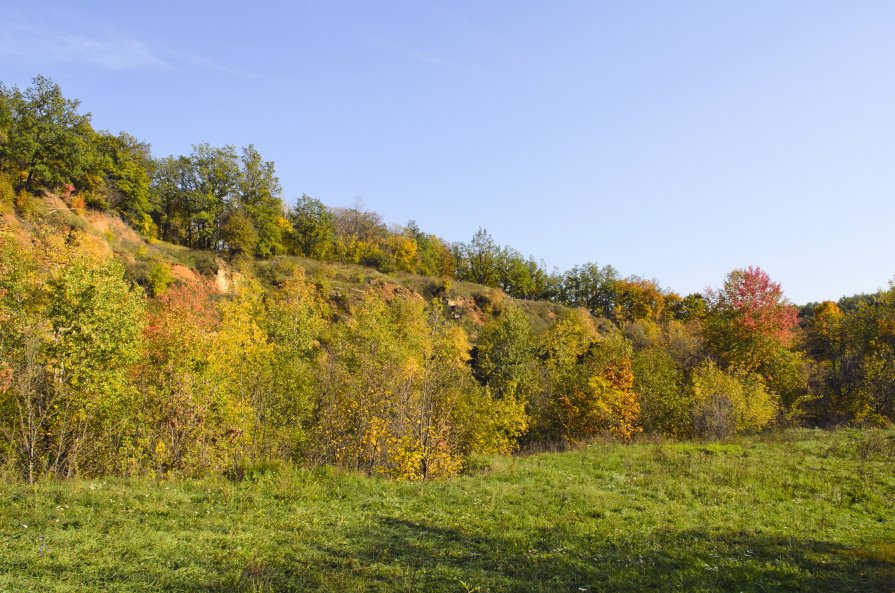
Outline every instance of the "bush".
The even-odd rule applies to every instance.
[[[3,176],[0,176],[0,204],[6,205],[7,204],[11,205],[15,202],[16,196],[13,186],[7,178]]]
[[[706,419],[712,416],[726,413],[726,405],[719,400],[726,399],[732,408],[733,426],[729,428],[729,432],[756,432],[765,428],[773,421],[778,411],[778,397],[767,389],[763,380],[755,374],[736,376],[719,369],[714,363],[708,362],[694,369],[692,382],[695,399],[693,417],[704,423],[704,427],[715,426],[719,430],[727,421],[719,417],[713,420]]]
[[[736,423],[734,405],[728,396],[721,394],[715,394],[702,401],[693,410],[693,430],[695,434],[703,438],[720,440],[728,437],[736,431]]]
[[[261,279],[274,286],[278,286],[290,279],[294,278],[298,272],[302,269],[294,260],[278,257],[270,260],[258,263],[258,273]]]
[[[204,276],[209,277],[216,275],[218,271],[218,265],[215,256],[211,253],[203,251],[199,251],[193,256],[192,267],[197,271]]]
[[[362,257],[360,261],[362,265],[373,267],[378,271],[384,273],[390,273],[396,271],[396,265],[392,258],[387,254],[377,247],[371,247]]]
[[[152,296],[158,296],[164,293],[170,284],[174,279],[170,267],[164,263],[153,261],[149,265],[145,278],[145,283]]]

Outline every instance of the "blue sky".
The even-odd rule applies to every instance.
[[[5,2],[0,30],[0,81],[26,86],[38,72],[51,77],[93,114],[96,127],[129,132],[150,143],[156,156],[187,153],[193,143],[256,145],[265,157],[275,161],[289,203],[304,192],[338,207],[362,202],[397,224],[415,218],[423,228],[452,241],[468,240],[479,225],[487,228],[497,240],[562,269],[587,261],[613,265],[623,273],[650,277],[684,294],[719,284],[730,269],[752,265],[764,267],[796,303],[884,288],[895,272],[895,2],[649,2],[311,1],[286,3],[64,2]]]

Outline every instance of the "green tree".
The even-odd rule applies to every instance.
[[[109,205],[123,214],[128,221],[135,226],[146,236],[154,236],[154,226],[151,216],[153,209],[150,193],[152,165],[150,146],[123,132],[116,136],[108,133],[98,133],[97,138],[98,150],[104,159],[106,190],[109,194]]]
[[[242,254],[251,256],[256,254],[259,238],[251,217],[241,208],[237,207],[231,210],[223,221],[219,233],[225,247],[232,255]]]
[[[150,195],[153,217],[162,240],[182,244],[189,244],[189,236],[192,202],[191,195],[197,191],[197,182],[191,159],[186,156],[175,157],[170,156],[154,161]]]
[[[187,246],[209,249],[216,247],[217,232],[228,213],[228,206],[236,200],[240,175],[239,159],[234,146],[214,147],[206,143],[194,145],[190,159],[195,182],[194,190],[185,194],[189,223],[187,231]]]
[[[291,236],[298,253],[304,256],[320,259],[326,259],[333,253],[335,241],[335,220],[331,211],[321,202],[303,194],[289,214],[289,219],[292,226]]]
[[[535,343],[531,333],[530,323],[525,313],[518,306],[508,305],[502,309],[501,313],[481,329],[477,342],[474,359],[475,377],[499,399],[516,398],[523,404],[537,392],[537,372],[535,362]]]
[[[560,277],[554,281],[554,299],[570,307],[583,307],[596,316],[611,318],[615,310],[616,302],[616,282],[619,278],[618,272],[610,266],[601,267],[595,263],[588,263],[581,266],[575,266]]]
[[[489,286],[497,286],[499,281],[499,270],[500,250],[489,233],[484,228],[478,228],[469,244],[458,244],[455,249],[457,278]]]
[[[40,186],[54,188],[66,183],[75,183],[78,190],[86,184],[88,175],[95,158],[91,137],[90,115],[78,113],[79,101],[65,99],[59,86],[47,78],[39,76],[34,78],[30,87],[23,92],[16,88],[2,90],[4,98],[6,126],[5,140],[0,143],[0,171],[15,179],[17,187],[31,191]]]
[[[274,162],[264,160],[252,144],[243,148],[240,160],[241,170],[239,180],[239,203],[251,219],[258,237],[255,253],[262,257],[268,257],[282,253],[285,249],[283,234],[286,225],[281,197],[281,186],[275,172]]]
[[[640,398],[641,410],[639,421],[645,431],[659,433],[674,437],[686,437],[692,435],[692,411],[694,400],[693,392],[683,371],[666,348],[656,345],[637,352],[634,359],[634,389]]]

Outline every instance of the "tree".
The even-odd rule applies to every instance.
[[[281,197],[281,186],[275,172],[274,162],[264,160],[252,144],[242,149],[240,161],[241,170],[239,177],[239,204],[249,216],[255,229],[258,239],[255,251],[260,257],[268,257],[282,253],[285,249],[283,234],[288,224],[285,219]]]
[[[32,80],[32,86],[23,92],[16,88],[2,90],[4,98],[4,117],[7,121],[5,139],[0,145],[0,171],[16,179],[16,187],[32,192],[39,184],[52,188],[71,182],[80,187],[85,182],[94,157],[90,136],[92,132],[89,114],[78,114],[79,101],[65,99],[59,86],[46,77],[38,76]]]
[[[399,407],[402,402],[409,402],[412,396],[414,379],[422,361],[412,355],[420,350],[420,342],[426,334],[421,304],[402,299],[387,302],[372,291],[368,291],[360,302],[353,306],[349,320],[334,326],[332,335],[327,340],[330,346],[325,378],[321,385],[318,434],[318,455],[339,465],[367,472],[377,471],[387,473],[393,468],[400,440],[406,433],[408,414]]]
[[[649,347],[636,353],[633,364],[634,382],[634,390],[640,397],[641,410],[639,421],[646,432],[659,433],[674,437],[686,437],[692,434],[692,420],[693,394],[684,372],[666,348],[658,345]]]
[[[723,288],[719,290],[708,290],[705,297],[708,305],[709,315],[706,321],[706,332],[708,345],[719,358],[725,366],[733,366],[748,372],[757,370],[768,360],[775,349],[791,347],[797,325],[797,309],[785,299],[780,284],[771,281],[767,273],[756,266],[732,271],[726,278]]]
[[[209,287],[203,283],[175,285],[158,298],[150,314],[144,338],[147,355],[137,373],[142,403],[137,409],[139,416],[138,429],[134,438],[133,471],[163,476],[171,474],[196,475],[206,471],[221,471],[239,460],[249,446],[252,414],[241,401],[234,399],[221,368],[221,341],[228,342],[219,336],[221,325],[220,315],[212,301]]]
[[[455,263],[449,245],[435,235],[423,233],[415,221],[411,220],[407,225],[405,232],[416,243],[417,273],[433,276],[451,277],[455,276]]]
[[[198,191],[198,183],[191,159],[186,156],[175,157],[171,156],[154,161],[150,198],[152,203],[152,214],[162,240],[182,244],[189,244],[193,200],[189,197]]]
[[[261,455],[299,460],[309,447],[309,434],[312,429],[313,414],[316,402],[314,396],[318,371],[318,358],[321,351],[320,339],[327,327],[328,308],[312,284],[305,280],[301,271],[287,280],[279,288],[264,294],[259,323],[272,347],[270,355],[272,371],[271,389],[253,397],[265,396],[259,401],[263,408],[254,411],[264,429],[258,448]],[[248,389],[254,393],[254,385],[247,384]]]
[[[546,400],[537,407],[538,430],[542,439],[581,442],[602,433],[629,439],[637,430],[636,421],[640,411],[639,399],[633,389],[633,376],[630,346],[617,329],[604,336],[598,334],[592,320],[584,313],[559,319],[547,332],[542,341],[542,355],[547,376],[548,391]]]
[[[581,266],[575,266],[564,274],[555,282],[557,294],[553,297],[558,301],[571,307],[585,307],[592,315],[611,318],[616,307],[616,282],[619,278],[618,272],[610,266],[601,267],[595,263],[588,263]]]
[[[242,208],[236,208],[231,210],[224,219],[219,232],[220,238],[224,245],[231,255],[242,254],[251,256],[255,255],[259,241],[259,237],[251,218]]]
[[[315,439],[318,456],[346,467],[406,479],[447,477],[458,472],[466,456],[472,452],[508,452],[515,442],[520,419],[512,415],[513,408],[500,400],[478,387],[470,371],[468,342],[462,329],[446,321],[439,303],[434,302],[427,308],[421,300],[397,296],[387,299],[372,288],[351,309],[351,316],[346,322],[336,324],[327,339],[328,350],[319,391],[318,425]]]
[[[116,136],[104,132],[97,135],[98,150],[104,159],[106,190],[110,195],[109,204],[123,214],[128,221],[135,226],[145,235],[154,236],[154,224],[151,217],[153,206],[150,198],[152,159],[149,145],[123,132]]]
[[[498,316],[483,327],[479,335],[475,351],[474,368],[476,378],[496,396],[501,399],[512,398],[519,399],[523,406],[537,389],[535,361],[535,345],[529,321],[525,313],[518,306],[509,305],[504,307]]]
[[[701,321],[706,317],[708,310],[705,298],[702,294],[694,293],[683,298],[671,307],[671,315],[677,320],[686,322],[694,320]]]
[[[194,145],[190,158],[195,184],[194,190],[186,194],[189,225],[187,232],[187,246],[209,249],[216,247],[216,235],[231,203],[235,201],[240,176],[239,161],[234,147],[230,145],[218,148],[205,143]]]
[[[298,253],[304,256],[319,259],[327,259],[333,252],[335,241],[335,220],[331,211],[321,202],[307,195],[303,195],[297,201],[295,206],[288,215],[292,226],[291,236]]]
[[[53,235],[39,239],[35,254],[17,252],[27,263],[11,261],[0,262],[0,268],[31,269],[27,276],[14,271],[0,283],[0,318],[4,319],[0,333],[3,360],[0,368],[11,372],[12,381],[0,382],[0,428],[11,445],[16,462],[30,481],[45,473],[68,477],[80,472],[102,474],[116,467],[121,439],[126,437],[134,394],[128,371],[141,355],[139,339],[143,322],[143,300],[139,290],[124,279],[124,271],[105,246],[86,235],[73,233],[67,242]],[[0,278],[6,277],[6,270],[0,269]],[[7,292],[14,284],[15,294]]]
[[[643,319],[656,320],[660,318],[664,310],[665,302],[662,290],[654,280],[646,280],[635,277],[615,281],[615,286],[616,316],[623,320],[630,321]]]
[[[455,249],[456,257],[456,268],[459,279],[474,282],[488,286],[498,286],[499,272],[498,264],[500,256],[498,248],[490,234],[484,228],[478,228],[469,244],[458,244]]]

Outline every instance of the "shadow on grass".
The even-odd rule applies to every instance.
[[[574,535],[560,529],[484,535],[386,516],[376,517],[375,526],[343,533],[343,545],[317,548],[315,563],[306,558],[294,564],[281,561],[255,563],[245,569],[236,589],[250,591],[496,591],[519,592],[602,591],[738,591],[872,592],[891,593],[895,587],[895,563],[892,558],[823,541],[769,537],[753,533],[707,534],[699,531],[617,534],[610,541],[598,534]]]

